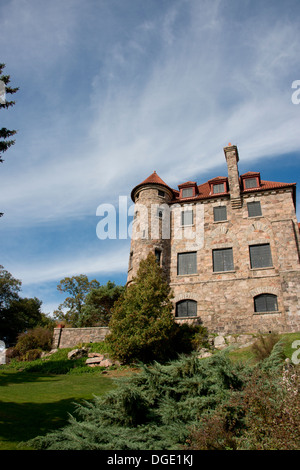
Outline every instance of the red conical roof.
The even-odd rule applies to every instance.
[[[141,186],[150,184],[159,185],[164,187],[170,190],[172,193],[173,195],[173,190],[162,180],[156,172],[155,170],[152,174],[141,183],[134,187],[131,193],[131,197],[133,201],[135,201],[134,200],[133,196],[135,191]]]

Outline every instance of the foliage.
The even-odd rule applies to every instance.
[[[233,394],[227,402],[220,405],[214,412],[203,417],[192,431],[188,441],[190,450],[224,450],[228,449],[237,450],[298,450],[300,445],[300,369],[289,368],[279,375],[256,367],[242,392]]]
[[[77,406],[77,420],[74,416],[70,418],[69,425],[56,433],[37,438],[29,444],[39,449],[59,449],[138,450],[145,449],[166,450],[178,448],[184,444],[189,434],[190,426],[196,423],[199,415],[209,408],[213,409],[229,395],[232,390],[240,390],[248,376],[248,369],[237,364],[232,364],[226,355],[222,354],[200,361],[196,356],[183,357],[166,365],[155,363],[150,366],[142,365],[142,372],[125,379],[119,379],[119,387],[102,398],[96,397],[93,402]]]
[[[48,315],[41,312],[41,308],[42,302],[35,297],[33,298],[21,298],[19,294],[21,287],[21,281],[16,279],[6,270],[0,265],[0,339],[4,341],[8,346],[14,344],[18,335],[27,330],[39,326],[46,326],[51,327],[52,320],[46,316]]]
[[[3,153],[10,147],[15,143],[15,140],[9,139],[16,134],[17,130],[9,130],[5,128],[0,128],[0,162],[4,161],[3,160],[1,154]],[[10,80],[10,75],[3,75],[3,69],[5,68],[5,64],[0,64],[0,81],[4,83],[5,87],[5,94],[13,94],[17,92],[19,88],[13,88],[9,86]],[[5,100],[4,102],[0,102],[0,109],[7,109],[15,105],[15,101],[9,101]]]
[[[73,327],[79,327],[83,326],[83,307],[87,295],[91,290],[100,287],[99,281],[95,280],[89,281],[86,275],[81,274],[73,277],[66,277],[59,282],[57,289],[62,293],[66,292],[70,294],[58,308],[54,313],[54,318],[58,320],[62,320]]]
[[[0,265],[0,312],[4,309],[9,307],[11,302],[19,298],[19,292],[21,288],[21,281],[13,277],[11,273],[4,269],[4,267]]]
[[[37,359],[40,355],[42,351],[50,351],[52,343],[52,331],[41,327],[37,327],[19,335],[18,338],[17,343],[14,349],[17,356],[21,360],[32,360]]]
[[[122,362],[127,363],[138,360],[145,362],[156,360],[163,361],[169,358],[173,353],[171,349],[173,336],[176,330],[176,326],[172,314],[173,305],[171,301],[172,295],[169,285],[163,276],[161,267],[157,263],[154,255],[150,253],[146,259],[141,261],[137,275],[133,282],[126,290],[114,306],[112,318],[109,324],[110,333],[106,338],[112,349],[114,356]]]
[[[86,295],[85,302],[82,308],[82,317],[81,326],[85,327],[92,326],[108,326],[109,322],[111,318],[113,305],[120,297],[124,293],[125,287],[117,285],[114,282],[108,281],[106,285],[100,286],[93,289]]]
[[[272,332],[266,335],[260,334],[258,338],[252,346],[252,351],[257,359],[260,360],[267,358],[270,355],[275,344],[279,341],[280,337],[277,333]]]

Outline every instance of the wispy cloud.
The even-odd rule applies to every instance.
[[[59,248],[48,252],[46,243],[39,241],[47,228],[63,227],[69,233],[69,220],[81,220],[85,225],[87,216],[95,216],[98,205],[104,202],[117,203],[119,195],[129,195],[132,188],[155,170],[173,187],[188,179],[200,178],[207,172],[224,164],[223,146],[231,142],[238,145],[241,163],[249,162],[249,169],[259,169],[260,160],[299,151],[299,108],[291,103],[291,83],[299,77],[298,45],[300,41],[298,20],[300,9],[299,1],[288,0],[284,3],[271,1],[173,0],[158,2],[95,0],[55,0],[46,3],[35,0],[8,0],[0,6],[0,27],[3,58],[16,86],[20,86],[15,107],[4,115],[9,127],[18,129],[16,145],[10,149],[5,162],[1,167],[1,209],[5,214],[1,221],[4,236],[32,229],[37,233],[28,252],[19,240],[2,243],[3,257],[9,259],[10,269],[26,286],[55,280],[78,273],[127,272],[128,247],[115,242],[114,249],[106,250],[102,244],[97,253],[87,250],[85,235],[72,232],[70,236],[70,249],[76,244],[73,255],[60,249],[62,234],[53,235]],[[96,237],[94,226],[91,237]]]

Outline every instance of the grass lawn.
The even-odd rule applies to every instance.
[[[39,373],[19,372],[15,370],[0,368],[0,450],[8,450],[29,449],[22,445],[18,448],[18,444],[39,435],[45,434],[51,430],[62,427],[68,419],[68,413],[74,413],[74,402],[92,399],[94,395],[103,394],[115,386],[113,380],[96,372],[91,374],[44,375]]]

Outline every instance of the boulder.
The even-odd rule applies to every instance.
[[[76,359],[80,358],[85,357],[88,355],[88,350],[85,348],[78,348],[73,350],[68,353],[68,359]]]
[[[218,335],[220,336],[215,337],[214,342],[214,347],[217,349],[223,349],[227,347],[224,336]]]

